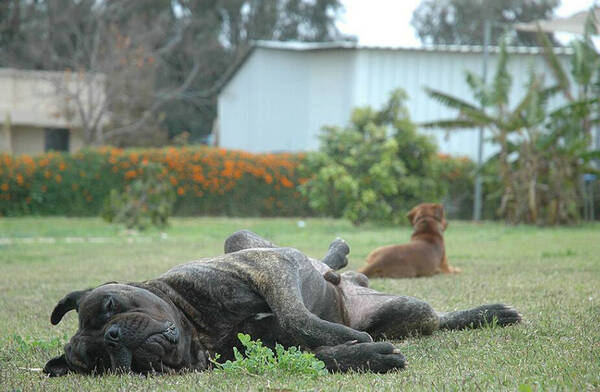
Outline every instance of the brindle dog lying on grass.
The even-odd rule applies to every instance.
[[[138,283],[106,284],[93,289],[72,292],[59,301],[51,315],[52,324],[57,324],[68,311],[75,309],[79,314],[79,329],[66,346],[64,354],[49,361],[43,370],[54,377],[74,372],[99,374],[111,370],[141,373],[185,370],[203,370],[210,367],[209,359],[218,353],[223,361],[232,357],[232,348],[240,345],[236,337],[239,332],[246,333],[270,346],[278,342],[285,346],[300,346],[315,353],[331,371],[364,370],[384,372],[405,367],[405,358],[390,342],[373,342],[382,339],[396,339],[416,334],[429,334],[438,329],[457,329],[481,326],[495,319],[499,326],[520,322],[521,317],[515,309],[501,304],[485,305],[469,310],[438,314],[426,303],[415,298],[381,293],[368,288],[368,278],[356,272],[334,273],[347,264],[348,245],[342,240],[333,241],[326,257],[321,261],[313,259],[294,249],[277,246],[251,232],[239,231],[225,241],[225,255],[179,265],[156,279]]]

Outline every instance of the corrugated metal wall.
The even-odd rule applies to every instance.
[[[245,150],[254,152],[269,151],[286,151],[305,150],[308,142],[309,95],[308,82],[309,67],[305,53],[267,50],[258,50],[252,55],[220,94],[218,108],[220,145],[227,148]]]
[[[458,97],[471,103],[476,104],[471,91],[465,80],[465,74],[467,70],[478,74],[482,73],[482,53],[460,53],[427,51],[362,49],[358,51],[355,72],[355,85],[354,106],[370,105],[378,108],[388,99],[391,90],[399,87],[404,89],[409,96],[407,104],[412,120],[418,123],[457,117],[457,112],[431,99],[423,88],[430,87]],[[473,159],[477,157],[477,147],[478,139],[476,130],[449,131],[441,130],[420,130],[434,136],[442,153],[467,156]],[[538,72],[550,72],[541,56],[521,54],[510,54],[509,67],[513,82],[510,99],[513,107],[524,96],[529,75],[529,70],[532,66]],[[488,65],[488,81],[492,79],[495,72],[498,59],[498,54],[490,54]],[[487,142],[484,147],[484,156],[489,156],[495,152],[494,146]],[[551,80],[548,74],[547,81]]]
[[[385,102],[394,88],[402,87],[409,95],[408,108],[414,122],[421,122],[455,117],[456,113],[429,98],[423,89],[426,85],[474,103],[471,92],[465,80],[465,70],[480,73],[482,68],[482,53],[468,52],[378,49],[374,48],[311,50],[291,50],[257,47],[219,96],[220,143],[223,147],[255,151],[295,151],[317,149],[318,135],[323,125],[346,125],[353,107],[369,105],[378,108]],[[475,158],[477,150],[477,130],[456,131],[422,130],[436,137],[441,152]],[[511,54],[509,68],[513,77],[511,101],[514,106],[523,95],[531,66],[538,72],[550,72],[540,55]],[[490,54],[488,81],[493,77],[498,55]],[[483,152],[487,157],[493,152],[493,146],[487,144]]]

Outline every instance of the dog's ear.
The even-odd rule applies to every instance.
[[[435,205],[434,214],[435,218],[439,220],[440,221],[444,220],[444,209],[442,204],[436,203]]]
[[[442,204],[437,203],[435,206],[435,210],[434,215],[437,220],[442,224],[442,229],[444,230],[447,228],[448,224],[446,220],[445,221],[445,216],[444,209]]]
[[[406,215],[406,216],[412,225],[414,220],[414,219],[417,212],[417,207],[413,207]]]
[[[43,372],[47,374],[51,377],[63,376],[69,372],[69,368],[66,360],[65,353],[60,356],[52,359],[47,362],[43,370]]]
[[[66,313],[74,309],[78,311],[79,305],[81,301],[92,289],[74,291],[68,294],[58,302],[53,311],[51,315],[51,321],[52,325],[58,324]]]

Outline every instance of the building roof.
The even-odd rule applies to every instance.
[[[389,46],[382,46],[364,45],[349,41],[319,42],[278,41],[271,41],[259,40],[253,42],[252,47],[295,51],[310,51],[340,49],[361,50],[379,50],[402,51],[441,52],[464,53],[483,53],[483,45],[430,45],[419,47]],[[508,53],[537,55],[543,53],[543,48],[539,47],[507,46]],[[568,47],[558,47],[554,49],[556,54],[562,54],[569,55],[573,53],[572,49]],[[500,50],[500,46],[489,46],[489,53],[498,53]]]
[[[419,47],[387,46],[379,46],[365,45],[350,41],[314,42],[286,41],[257,40],[252,42],[251,46],[238,60],[235,65],[222,80],[218,88],[219,92],[229,83],[253,52],[257,48],[300,52],[305,51],[348,50],[382,50],[393,51],[416,52],[460,53],[483,53],[483,45],[431,45]],[[519,54],[536,55],[543,54],[543,48],[539,47],[507,46],[507,52],[511,54]],[[569,55],[573,54],[573,50],[569,47],[555,47],[554,52],[559,55]],[[497,46],[488,46],[489,53],[499,53],[501,47]]]

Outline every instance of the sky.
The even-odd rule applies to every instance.
[[[420,46],[420,42],[415,33],[410,23],[413,11],[417,8],[421,0],[340,0],[345,7],[345,11],[341,16],[340,20],[337,25],[342,33],[356,35],[360,44],[370,45],[412,47]],[[593,4],[594,0],[562,0],[556,14],[561,17],[569,16],[576,12],[587,9]],[[559,40],[566,43],[573,36],[564,33],[557,36]]]

